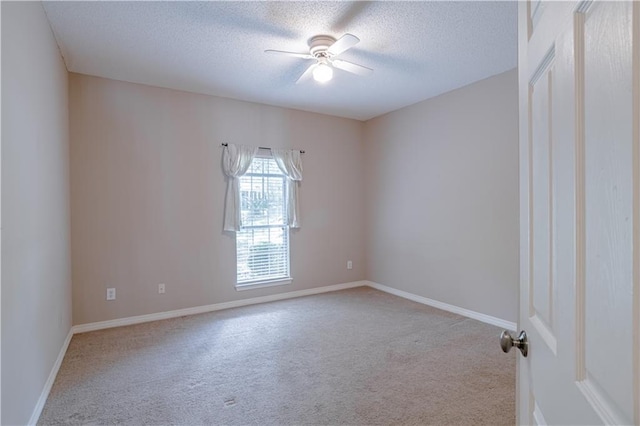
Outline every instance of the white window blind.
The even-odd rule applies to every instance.
[[[287,225],[286,186],[286,178],[281,172],[273,158],[255,156],[246,174],[240,178],[242,229],[236,233],[237,265],[237,285],[247,285],[256,283],[289,279],[289,229]]]

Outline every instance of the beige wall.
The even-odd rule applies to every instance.
[[[367,239],[367,279],[421,296],[511,321],[517,321],[518,302],[518,98],[516,69],[371,120],[365,124]]]
[[[362,141],[363,123],[352,120],[75,74],[70,74],[72,255],[73,261],[73,322],[79,324],[171,310],[361,280],[365,278],[364,259],[364,213]],[[225,183],[220,164],[222,142],[275,147],[292,147],[306,150],[303,160],[304,174],[300,197],[303,227],[291,234],[291,285],[238,292],[235,288],[235,242],[233,236],[222,232]],[[108,286],[117,288],[117,300],[107,302],[104,297]],[[166,283],[166,294],[158,295],[158,283]],[[346,270],[346,260],[353,260],[353,270]]]
[[[518,288],[517,161],[517,72],[511,71],[364,123],[322,115],[81,75],[70,74],[72,234],[74,325],[367,279],[405,291],[511,321],[516,321]],[[291,234],[293,285],[240,292],[235,291],[235,247],[233,237],[221,231],[225,182],[220,168],[221,142],[305,149],[302,194],[303,228]],[[106,287],[117,287],[117,301],[105,301]],[[157,283],[166,283],[167,294],[157,295]],[[347,271],[345,261],[354,260],[354,270]]]
[[[1,329],[2,397],[2,425],[25,424],[30,418],[71,326],[71,291],[69,241],[68,120],[68,86],[67,73],[41,4],[2,2],[2,180],[2,273]]]

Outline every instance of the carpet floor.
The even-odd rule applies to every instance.
[[[354,289],[74,335],[38,423],[44,425],[76,424],[187,425],[388,425],[393,424],[484,425],[515,424],[515,353],[503,354],[498,345],[499,328],[364,287]]]

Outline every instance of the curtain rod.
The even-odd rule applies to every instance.
[[[269,147],[257,147],[260,149],[267,150],[271,150],[271,148]],[[222,143],[221,146],[225,146],[225,147],[229,145],[226,143]],[[298,151],[302,154],[305,154],[305,151],[303,150]]]

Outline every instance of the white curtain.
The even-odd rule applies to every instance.
[[[241,145],[229,144],[223,148],[222,166],[224,173],[227,177],[227,189],[225,202],[224,221],[223,229],[226,231],[239,231],[241,227],[241,211],[240,198],[239,177],[245,174],[250,166],[258,148]]]
[[[302,176],[302,168],[301,155],[299,150],[274,149],[274,147],[271,151],[273,157],[282,173],[287,177],[287,194],[288,224],[290,228],[300,228],[300,219],[298,201],[298,189]]]

